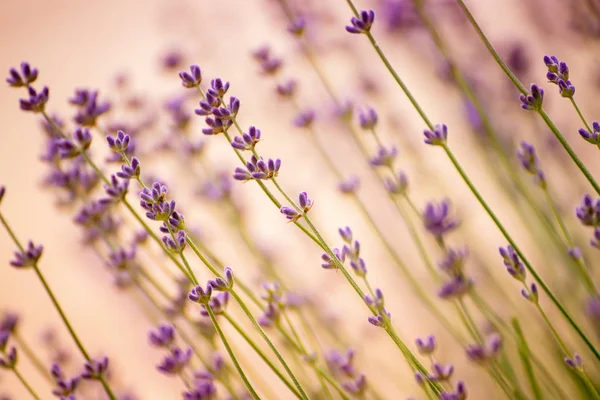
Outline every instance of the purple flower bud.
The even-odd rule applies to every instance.
[[[295,19],[295,20],[291,22],[287,29],[290,33],[296,36],[302,36],[304,33],[306,26],[306,21],[304,18],[300,17]]]
[[[584,226],[590,226],[595,227],[600,224],[600,198],[594,202],[591,196],[585,195],[582,201],[580,206],[576,208],[576,214],[578,218]]]
[[[218,277],[214,280],[208,282],[212,289],[218,291],[228,291],[232,288],[234,283],[233,278],[233,272],[230,267],[226,267],[224,271],[224,278]]]
[[[438,363],[434,363],[432,367],[432,372],[428,379],[435,381],[445,381],[449,380],[452,376],[454,369],[453,365],[449,364],[445,365]]]
[[[293,97],[296,92],[297,84],[296,80],[290,79],[286,81],[287,82],[277,84],[276,88],[276,92],[282,97],[285,98],[289,98]]]
[[[121,167],[122,171],[117,172],[117,177],[127,180],[130,179],[135,179],[139,178],[141,171],[140,163],[137,157],[132,157],[130,164],[132,165],[124,164]]]
[[[502,257],[508,273],[514,278],[519,281],[524,282],[526,277],[526,270],[518,255],[511,245],[510,245],[505,248],[500,247],[499,252]]]
[[[229,292],[221,292],[211,297],[210,301],[208,303],[208,307],[217,315],[222,314],[226,309],[230,296]],[[204,305],[201,311],[201,315],[208,317],[209,315],[208,311]]]
[[[12,369],[15,367],[18,360],[18,356],[16,348],[13,345],[4,355],[0,355],[0,368],[3,369]]]
[[[400,171],[392,178],[386,178],[384,182],[385,186],[389,193],[394,194],[399,194],[401,195],[407,193],[408,187],[408,177],[404,172]]]
[[[160,347],[169,348],[174,343],[175,337],[175,329],[173,325],[161,323],[156,330],[151,330],[148,335],[149,342],[152,346],[156,347]]]
[[[572,369],[581,370],[583,370],[583,361],[580,355],[576,353],[571,357],[565,357],[564,361],[567,366]]]
[[[435,338],[432,334],[425,339],[418,338],[416,339],[416,343],[419,353],[419,354],[427,356],[431,355],[435,350],[436,346],[436,343]]]
[[[219,78],[211,80],[211,86],[208,90],[207,93],[208,93],[218,98],[222,99],[227,92],[230,86],[229,82],[225,82],[225,83]]]
[[[531,283],[530,288],[531,289],[525,289],[525,288],[521,290],[521,293],[524,298],[533,303],[536,304],[538,303],[539,295],[537,286],[535,283]]]
[[[460,250],[450,249],[448,250],[443,260],[438,263],[439,268],[447,274],[454,277],[463,275],[464,268],[469,252],[467,248],[459,249]]]
[[[424,133],[425,138],[424,142],[427,144],[432,145],[442,146],[446,144],[447,140],[448,132],[447,126],[444,124],[439,124],[435,126],[433,131],[429,130],[425,130]]]
[[[186,367],[190,360],[192,355],[192,351],[190,347],[183,351],[180,347],[175,347],[171,349],[170,354],[166,355],[162,361],[157,367],[159,371],[165,374],[170,375],[178,374],[180,372]]]
[[[212,294],[212,286],[208,285],[205,290],[202,286],[196,286],[189,292],[188,296],[189,300],[202,304],[208,304]]]
[[[341,193],[346,194],[350,194],[355,193],[358,189],[360,185],[360,181],[358,177],[354,176],[351,176],[347,179],[339,182],[338,184],[338,188]]]
[[[190,65],[190,72],[182,71],[178,74],[181,79],[182,86],[188,88],[192,88],[199,87],[202,81],[202,76],[200,67],[196,65]]]
[[[521,103],[521,107],[526,110],[537,110],[535,111],[541,110],[543,101],[544,94],[544,90],[540,88],[537,85],[533,84],[530,87],[530,94],[526,96],[527,95],[521,94],[520,97]]]
[[[352,238],[353,236],[352,231],[350,227],[346,226],[347,227],[342,227],[338,229],[338,231],[343,240],[348,244],[352,242]]]
[[[337,269],[338,267],[335,260],[328,254],[327,253],[323,253],[321,257],[324,262],[321,266],[325,269]],[[338,262],[344,264],[342,263],[346,260],[343,254],[336,248],[335,247],[332,251],[336,257]]]
[[[130,136],[124,133],[123,131],[119,130],[114,138],[110,135],[106,137],[106,139],[110,149],[118,153],[122,153],[126,151],[129,145],[131,140]]]
[[[350,263],[351,268],[353,269],[357,276],[362,277],[366,276],[367,272],[367,269],[366,264],[362,258],[360,258],[356,261],[352,260]]]
[[[28,62],[22,62],[20,66],[20,72],[15,68],[10,68],[9,73],[10,77],[6,78],[6,82],[12,87],[19,87],[28,86],[36,80],[38,76],[38,70],[35,68],[31,68]]]
[[[392,167],[395,160],[398,154],[398,151],[396,147],[387,148],[383,146],[378,148],[377,154],[370,159],[370,164],[374,166],[384,166],[390,168]]]
[[[32,241],[29,241],[26,249],[14,253],[14,259],[10,261],[10,264],[15,267],[20,268],[32,267],[36,265],[42,255],[43,249],[42,245],[35,246]]]
[[[353,34],[368,34],[373,24],[375,18],[375,14],[373,10],[362,10],[360,13],[359,18],[353,16],[350,21],[351,25],[345,27],[346,31]]]
[[[378,121],[378,117],[376,111],[372,108],[370,108],[365,111],[361,111],[358,115],[359,121],[361,128],[365,130],[369,130],[374,129]]]
[[[110,183],[104,186],[107,197],[99,199],[99,204],[116,204],[124,199],[128,191],[129,181],[127,180],[118,180],[116,176],[112,174]]]
[[[102,378],[105,374],[108,368],[109,359],[105,356],[98,360],[93,360],[85,362],[84,367],[84,371],[80,375],[82,379],[91,380],[98,380]]]
[[[600,145],[600,125],[598,122],[594,121],[592,124],[592,132],[588,132],[587,130],[582,128],[578,131],[582,138],[591,144]]]
[[[470,291],[474,284],[471,278],[462,277],[456,277],[445,283],[442,286],[438,293],[438,296],[443,299],[453,299],[460,298],[466,294]]]
[[[39,113],[44,112],[45,106],[49,99],[49,91],[48,87],[45,87],[38,93],[33,87],[29,86],[28,89],[29,99],[20,99],[20,106],[21,110],[26,111],[30,111],[35,113]]]
[[[168,236],[163,236],[162,241],[166,249],[173,253],[177,253],[178,254],[183,252],[186,246],[186,242],[187,238],[186,231],[181,230],[176,233],[175,238]]]
[[[261,136],[261,131],[253,126],[251,126],[248,131],[248,133],[243,133],[242,136],[236,136],[231,143],[232,147],[239,150],[252,150],[260,140]]]
[[[422,214],[423,223],[427,231],[428,231],[437,238],[441,238],[459,226],[459,222],[450,215],[450,204],[449,200],[444,200],[439,203],[429,202]]]
[[[522,140],[521,146],[517,151],[517,155],[524,169],[530,174],[535,175],[536,179],[536,183],[542,187],[545,187],[545,176],[539,165],[540,164],[534,146]]]
[[[297,115],[293,121],[294,125],[300,128],[309,128],[312,124],[313,123],[316,116],[316,114],[314,110],[306,110],[301,112]]]

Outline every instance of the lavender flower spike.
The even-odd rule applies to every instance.
[[[376,112],[373,108],[370,108],[365,111],[361,111],[358,116],[360,125],[362,129],[367,130],[374,129],[377,124],[378,120],[378,116]]]
[[[299,219],[313,207],[313,203],[308,197],[307,192],[301,192],[298,197],[299,211],[294,208],[286,206],[281,207],[280,212],[291,222],[297,221]]]
[[[39,113],[44,112],[45,106],[49,99],[49,91],[48,87],[43,87],[42,91],[38,92],[32,87],[28,87],[29,99],[20,99],[20,106],[21,110],[26,111],[30,111],[35,113]]]
[[[459,222],[450,215],[450,203],[448,200],[444,200],[438,204],[431,202],[427,203],[426,207],[422,214],[423,222],[426,230],[433,234],[437,239],[441,239],[446,234],[458,227]]]
[[[84,370],[80,375],[82,379],[91,380],[99,380],[106,372],[108,368],[109,359],[105,356],[98,360],[93,360],[89,361],[84,364]]]
[[[572,98],[575,92],[575,87],[569,80],[569,69],[566,63],[560,61],[554,56],[544,56],[544,62],[549,70],[546,76],[549,82],[556,84],[562,97],[568,98]]]
[[[447,126],[444,124],[436,124],[433,131],[429,130],[425,130],[424,133],[425,138],[424,142],[427,144],[432,145],[442,146],[446,144],[447,140],[448,132]]]
[[[353,34],[365,34],[369,33],[375,19],[375,14],[373,10],[362,10],[360,13],[359,18],[353,16],[350,21],[351,25],[345,27],[346,31]]]
[[[173,343],[175,339],[175,329],[173,325],[161,323],[156,330],[151,330],[148,335],[149,342],[152,346],[169,348]]]
[[[526,277],[526,270],[523,264],[520,260],[519,257],[511,245],[510,245],[505,248],[500,247],[499,252],[502,257],[508,273],[514,278],[519,281],[524,282]]]
[[[10,265],[18,268],[31,267],[36,265],[42,254],[43,250],[43,246],[41,245],[36,246],[32,241],[29,241],[27,248],[22,251],[16,252],[14,254],[14,260],[10,261]]]
[[[535,176],[536,183],[539,184],[543,189],[546,184],[545,179],[545,175],[540,166],[539,160],[536,153],[534,146],[522,140],[521,146],[517,151],[517,155],[524,169],[529,173]]]
[[[192,355],[192,349],[188,347],[185,351],[178,347],[171,348],[171,353],[167,355],[157,367],[159,371],[168,375],[172,375],[177,374],[183,370],[186,367],[190,360]]]

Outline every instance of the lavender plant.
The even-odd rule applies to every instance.
[[[44,149],[40,159],[45,172],[43,187],[57,199],[57,213],[69,215],[81,232],[81,248],[96,260],[118,294],[132,301],[145,324],[148,336],[139,338],[152,357],[156,377],[179,387],[168,396],[185,400],[248,399],[422,399],[461,400],[485,396],[522,400],[561,399],[600,399],[600,301],[594,257],[600,246],[600,189],[586,153],[600,147],[600,124],[587,120],[575,97],[575,84],[581,76],[556,56],[541,56],[548,85],[520,83],[526,63],[518,50],[505,62],[463,0],[440,2],[417,0],[381,0],[375,9],[358,9],[353,0],[331,2],[339,18],[322,18],[320,6],[288,0],[275,0],[268,5],[278,12],[276,30],[299,50],[281,57],[267,44],[247,52],[259,71],[244,70],[253,92],[268,87],[267,100],[244,96],[244,87],[197,64],[183,67],[183,53],[170,51],[161,62],[171,87],[180,91],[162,103],[161,113],[148,107],[118,79],[118,94],[78,87],[67,102],[74,110],[70,119],[50,111],[56,107],[49,88],[39,84],[44,72],[26,62],[9,69],[6,83],[20,93],[19,110],[40,120]],[[146,382],[123,383],[128,372],[121,354],[90,346],[64,303],[64,295],[48,278],[51,261],[40,243],[22,240],[17,232],[29,229],[10,196],[20,188],[0,186],[0,221],[15,252],[8,265],[34,277],[42,286],[27,289],[45,293],[74,345],[65,349],[50,332],[38,344],[21,327],[20,304],[12,303],[0,320],[0,366],[17,399],[142,399],[134,394]],[[420,30],[436,55],[420,55],[424,67],[444,66],[444,78],[465,102],[475,139],[457,118],[434,125],[437,109],[403,77],[403,64],[396,61],[391,43],[398,31]],[[472,27],[491,57],[517,90],[504,104],[473,78],[472,67],[455,52],[451,37],[440,32],[453,22],[444,16],[447,10]],[[330,71],[326,46],[329,22],[349,45],[339,50],[347,60],[367,59],[379,68],[376,82],[387,91],[358,90],[351,102]],[[538,115],[567,157],[559,158],[537,140],[504,131],[503,119],[523,116]],[[560,129],[545,106],[554,93],[551,84],[576,118],[580,135]],[[418,126],[397,128],[390,117],[397,113],[396,86],[419,120]],[[470,158],[460,147],[466,143],[472,156],[485,161],[486,185],[480,184]],[[101,337],[107,344],[120,330],[106,328]],[[92,316],[99,313],[82,299],[79,306]],[[559,179],[573,162],[577,174]],[[310,74],[315,74],[319,88],[310,87]],[[306,67],[306,77],[288,65]],[[462,183],[448,183],[456,173]],[[505,269],[499,267],[497,247]],[[432,96],[442,104],[445,96]]]

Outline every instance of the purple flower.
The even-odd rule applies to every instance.
[[[444,259],[439,262],[438,265],[440,269],[450,276],[454,277],[463,275],[464,266],[469,253],[468,248],[456,250],[454,249],[449,249],[446,253]]]
[[[538,303],[539,295],[538,289],[536,284],[532,282],[530,286],[527,290],[527,288],[523,288],[521,291],[522,296],[527,300],[535,304],[537,304]]]
[[[316,116],[316,114],[314,110],[309,109],[301,112],[297,115],[293,121],[293,123],[296,127],[303,128],[309,128],[312,124],[313,123]]]
[[[324,262],[321,266],[325,269],[336,269],[339,267],[338,266],[335,260],[327,253],[323,253],[321,257]],[[337,259],[337,263],[338,262],[343,264],[345,260],[345,254],[340,252],[339,249],[335,248],[332,251]]]
[[[526,277],[526,270],[518,255],[515,251],[513,247],[509,245],[505,248],[500,248],[499,250],[500,254],[503,258],[504,265],[505,265],[508,273],[514,278],[519,281],[524,282]]]
[[[358,18],[353,16],[350,21],[351,25],[345,27],[346,31],[350,33],[357,34],[368,34],[373,24],[375,18],[375,14],[373,10],[362,10]]]
[[[80,377],[76,376],[70,379],[65,377],[59,364],[55,362],[53,363],[50,371],[51,375],[55,381],[57,387],[51,392],[55,395],[61,397],[66,397],[72,395],[77,388],[80,382]]]
[[[225,119],[208,117],[204,119],[208,127],[203,129],[202,128],[202,133],[206,135],[215,135],[221,133],[226,132],[232,124],[232,121],[229,119]],[[217,110],[214,107],[213,110]]]
[[[125,164],[121,166],[122,171],[116,173],[117,177],[126,180],[135,179],[139,178],[141,171],[140,163],[137,157],[133,157],[130,162],[131,165]]]
[[[28,86],[36,80],[38,76],[38,71],[36,68],[32,68],[27,62],[22,62],[20,66],[20,73],[16,68],[12,68],[8,71],[10,76],[5,80],[10,86],[15,87],[19,87]]]
[[[472,279],[462,276],[458,276],[443,284],[441,288],[438,292],[438,296],[443,299],[451,299],[460,298],[469,292],[473,285],[474,284]]]
[[[448,381],[452,377],[454,370],[453,365],[449,364],[445,365],[438,363],[434,363],[432,367],[432,372],[429,376],[430,381]]]
[[[217,400],[217,388],[212,380],[206,379],[197,379],[195,383],[193,388],[183,393],[183,400]]]
[[[261,132],[257,127],[252,126],[248,129],[248,133],[243,133],[242,136],[236,136],[231,143],[231,146],[236,149],[244,151],[245,150],[250,150],[254,149],[256,145],[260,140],[261,136]]]
[[[108,135],[106,139],[110,149],[118,153],[122,153],[127,150],[131,140],[130,136],[124,133],[120,129],[115,137]]]
[[[211,84],[210,87],[207,92],[209,94],[220,99],[222,99],[227,92],[230,86],[229,82],[223,82],[220,78],[216,78],[216,79],[211,80]]]
[[[564,361],[567,366],[572,369],[581,370],[579,371],[583,370],[583,361],[580,355],[576,353],[571,357],[565,357]]]
[[[436,124],[433,131],[429,130],[425,130],[424,133],[425,138],[424,143],[431,145],[443,146],[447,143],[448,130],[446,124]]]
[[[165,374],[170,375],[178,374],[180,372],[186,367],[190,360],[192,355],[192,349],[188,348],[184,350],[178,347],[174,347],[170,350],[170,354],[166,355],[161,362],[157,367],[159,371]]]
[[[222,102],[220,107],[213,107],[211,110],[212,115],[218,119],[225,121],[233,119],[236,117],[240,107],[240,102],[237,98],[232,96],[229,100],[229,104],[225,107]]]
[[[5,312],[0,319],[0,332],[4,332],[11,333],[15,331],[17,327],[19,320],[19,315],[15,313],[9,312]]]
[[[533,84],[530,87],[530,94],[528,95],[521,94],[520,97],[521,103],[521,107],[526,110],[534,110],[538,111],[541,110],[543,101],[544,94],[544,90],[540,88],[537,85]]]
[[[282,97],[287,98],[291,98],[295,94],[297,86],[297,82],[292,79],[290,79],[283,83],[278,83],[276,87],[276,92]]]
[[[585,195],[582,201],[580,206],[576,208],[576,214],[578,218],[584,226],[590,226],[595,227],[600,224],[600,198],[594,202],[591,196]]]
[[[149,342],[152,346],[157,347],[161,347],[168,348],[174,343],[175,337],[175,329],[173,325],[169,324],[161,323],[156,330],[150,330],[148,336]]]
[[[446,234],[458,227],[459,222],[450,215],[450,202],[447,200],[443,200],[442,202],[438,203],[431,202],[427,203],[426,207],[422,214],[422,218],[426,230],[433,234],[437,239],[441,239]]]
[[[502,345],[502,339],[500,335],[496,334],[491,334],[486,340],[486,344],[479,344],[471,345],[467,346],[466,351],[467,356],[470,361],[480,364],[483,364],[497,357],[501,349]]]
[[[131,268],[134,264],[136,253],[135,247],[132,247],[129,251],[123,248],[119,248],[110,252],[109,251],[107,265],[111,268],[119,270],[127,270]]]
[[[114,175],[112,175],[110,183],[104,186],[107,197],[99,199],[99,203],[104,204],[115,204],[123,200],[128,192],[129,180],[120,180]]]
[[[301,192],[298,197],[298,209],[286,206],[281,207],[280,212],[291,222],[296,221],[309,211],[312,207],[313,203],[308,197],[307,192]]]
[[[436,345],[435,337],[432,334],[425,339],[418,338],[416,339],[416,343],[419,353],[419,354],[428,356],[432,354],[435,351]]]
[[[467,391],[464,382],[460,381],[456,384],[456,388],[454,392],[442,392],[440,396],[440,400],[466,400],[467,398]]]
[[[211,285],[207,285],[205,290],[202,286],[198,285],[191,290],[188,294],[188,299],[194,302],[206,305],[209,301],[211,297],[213,289]]]
[[[303,17],[298,17],[290,23],[290,24],[287,28],[288,32],[296,36],[301,36],[304,34],[306,26],[306,21]]]
[[[522,140],[521,147],[517,151],[517,156],[519,159],[523,168],[529,173],[536,176],[536,181],[541,187],[545,187],[545,173],[541,170],[539,160],[536,153],[534,146]]]
[[[355,193],[358,189],[360,185],[360,181],[359,178],[353,175],[348,178],[348,179],[338,182],[338,188],[341,193],[346,194],[350,194]]]
[[[575,88],[569,80],[569,68],[565,62],[561,62],[554,56],[544,56],[544,62],[548,69],[546,76],[549,82],[556,84],[559,88],[559,92],[563,98],[572,98],[575,92]]]
[[[29,86],[28,89],[29,99],[20,99],[20,106],[21,110],[26,111],[30,111],[35,113],[39,113],[44,112],[45,106],[49,99],[49,91],[48,87],[45,87],[38,93],[33,87]]]
[[[110,110],[110,103],[106,102],[98,104],[98,91],[93,91],[85,89],[77,89],[74,97],[70,99],[71,103],[79,107],[74,119],[76,123],[82,126],[92,127],[96,125],[97,118]]]
[[[11,265],[18,268],[32,267],[36,265],[42,254],[43,250],[43,246],[41,245],[35,246],[33,242],[29,241],[26,249],[14,253],[14,259],[10,261]]]
[[[592,124],[592,132],[588,132],[587,130],[582,128],[578,131],[582,138],[591,144],[600,145],[600,125],[598,122],[594,121]]]
[[[80,375],[82,379],[91,380],[99,380],[106,372],[108,368],[109,360],[105,355],[99,360],[95,360],[87,361],[84,365],[84,370]]]
[[[218,277],[214,280],[209,281],[208,283],[214,290],[219,291],[227,291],[231,290],[234,284],[234,277],[232,269],[229,267],[225,267],[224,272],[224,277]]]
[[[374,166],[384,166],[390,168],[392,167],[395,159],[399,153],[396,147],[387,148],[382,146],[378,148],[377,154],[370,159],[370,164]]]
[[[181,230],[176,233],[174,237],[166,236],[162,236],[162,241],[166,249],[173,253],[177,253],[178,254],[183,252],[186,246],[187,236],[185,230]]]
[[[378,116],[376,112],[373,108],[370,108],[365,111],[360,111],[358,115],[360,125],[362,129],[366,130],[370,130],[374,129],[377,124],[378,120]]]
[[[202,75],[200,67],[196,65],[190,65],[190,72],[182,71],[178,74],[181,80],[182,86],[189,88],[199,87],[202,81]]]
[[[18,356],[16,348],[13,345],[4,355],[0,355],[0,368],[3,369],[13,369],[15,366],[18,360]]]
[[[384,183],[386,188],[389,193],[394,194],[398,194],[402,195],[407,193],[409,183],[408,182],[408,178],[406,174],[402,171],[398,171],[395,176],[391,177],[386,177]]]

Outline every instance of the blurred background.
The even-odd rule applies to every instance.
[[[219,205],[207,201],[201,190],[204,177],[233,172],[237,159],[221,138],[208,137],[205,157],[210,173],[190,162],[183,165],[163,150],[170,128],[163,116],[166,101],[186,95],[177,74],[191,63],[201,65],[205,81],[219,76],[232,84],[231,94],[241,99],[240,119],[244,129],[254,124],[262,129],[261,153],[284,160],[279,180],[290,193],[307,190],[316,204],[310,213],[330,244],[338,243],[337,227],[350,225],[360,241],[372,282],[386,293],[386,303],[400,336],[412,346],[414,338],[437,333],[440,344],[438,359],[456,364],[455,376],[468,382],[472,398],[504,398],[487,376],[465,359],[462,349],[454,343],[414,296],[352,202],[338,192],[336,178],[327,169],[304,131],[291,124],[297,112],[275,95],[275,83],[292,77],[298,81],[300,109],[315,109],[317,139],[346,174],[362,177],[359,198],[426,290],[437,292],[401,219],[397,218],[379,183],[369,180],[369,168],[335,117],[336,110],[304,55],[305,50],[286,30],[288,23],[277,0],[258,0],[34,1],[0,2],[0,66],[6,72],[26,59],[40,70],[39,84],[50,87],[49,111],[69,118],[73,111],[67,100],[77,88],[99,89],[101,98],[120,104],[138,101],[140,111],[122,114],[114,107],[108,120],[153,121],[141,138],[141,160],[150,172],[166,182],[198,236],[238,273],[258,288],[266,277],[219,213]],[[175,399],[184,390],[180,382],[155,371],[161,355],[147,345],[147,332],[151,325],[133,295],[115,288],[112,277],[94,251],[83,245],[81,229],[72,223],[76,209],[58,205],[60,196],[42,186],[48,167],[39,160],[45,141],[38,116],[18,111],[18,100],[25,92],[4,85],[0,89],[0,183],[8,187],[1,209],[22,240],[31,239],[45,246],[41,267],[74,326],[93,355],[109,354],[115,386],[142,399]],[[471,259],[468,268],[484,296],[503,319],[519,315],[536,350],[552,342],[537,315],[519,295],[520,286],[508,277],[496,249],[505,242],[439,149],[422,145],[422,121],[382,66],[364,37],[344,32],[351,14],[344,0],[291,1],[292,8],[307,19],[307,37],[314,45],[317,61],[341,99],[352,101],[359,110],[374,106],[380,117],[379,134],[385,143],[399,147],[399,164],[409,177],[412,198],[421,210],[427,201],[449,199],[462,226],[452,235],[452,245],[470,247]],[[407,0],[357,1],[357,7],[376,10],[375,36],[431,119],[449,125],[451,146],[478,188],[558,294],[591,333],[596,327],[593,319],[585,316],[587,298],[560,258],[552,257],[548,245],[525,228],[529,221],[515,209],[513,195],[494,177],[498,166],[471,108],[451,81],[447,67]],[[546,89],[545,108],[595,176],[600,176],[597,149],[581,140],[576,130],[582,126],[568,103],[545,78],[544,55],[551,54],[568,62],[582,112],[591,121],[598,115],[600,6],[592,0],[560,0],[502,1],[481,0],[468,2],[479,23],[525,85],[535,81]],[[244,211],[251,235],[293,285],[291,290],[316,302],[328,318],[326,323],[340,327],[349,345],[356,349],[359,367],[387,399],[407,398],[418,393],[414,379],[383,332],[366,323],[367,312],[339,273],[321,269],[318,249],[281,217],[255,185],[234,183],[233,196]],[[518,95],[482,45],[452,0],[427,0],[426,8],[449,44],[454,59],[474,86],[507,148],[513,150],[521,139],[535,143],[559,208],[592,267],[598,267],[596,249],[588,250],[588,232],[578,226],[573,209],[590,189],[540,119],[519,109]],[[19,313],[21,333],[49,364],[57,347],[72,352],[74,372],[80,363],[71,340],[33,272],[7,266],[15,247],[4,231],[0,236],[0,310]],[[262,73],[251,54],[267,44],[284,65],[275,79]],[[11,374],[0,371],[0,392],[22,400],[29,397]],[[48,399],[49,386],[25,360],[21,370]],[[107,154],[103,139],[96,135],[93,149],[99,159]],[[201,139],[202,119],[193,115],[193,137]],[[558,326],[580,352],[585,349],[567,331],[558,317]],[[193,114],[198,99],[190,98],[185,108]],[[198,265],[194,266],[204,281],[211,277]],[[589,373],[598,378],[598,365],[589,365]],[[553,307],[541,299],[551,316],[557,315]],[[104,170],[114,173],[119,166],[111,163]],[[59,344],[48,344],[49,330]],[[259,362],[250,354],[246,366]]]

